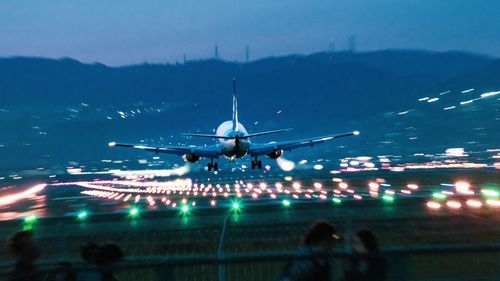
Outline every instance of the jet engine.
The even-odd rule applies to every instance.
[[[184,157],[185,160],[191,163],[193,163],[197,162],[200,158],[198,155],[192,154],[188,153],[190,154],[185,154]]]
[[[276,149],[275,150],[268,154],[267,156],[272,159],[276,159],[280,157],[282,154],[282,150]]]

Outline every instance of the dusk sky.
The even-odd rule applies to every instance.
[[[245,45],[250,45],[250,59],[289,54],[305,54],[326,50],[330,40],[334,37],[336,50],[347,49],[349,35],[355,35],[357,50],[362,51],[403,48],[437,50],[465,50],[500,57],[500,0],[340,0],[278,1],[260,0],[246,1],[224,0],[198,1],[191,0],[147,1],[123,0],[59,0],[2,0],[0,4],[0,57],[15,56],[32,56],[56,58],[69,57],[85,62],[99,62],[110,65],[121,65],[148,62],[159,63],[181,61],[184,53],[190,59],[198,59],[213,56],[214,44],[218,44],[220,57],[229,60],[245,60]]]

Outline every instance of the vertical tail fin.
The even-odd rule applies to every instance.
[[[237,131],[239,130],[238,113],[237,103],[236,90],[236,80],[237,79],[233,78],[233,110],[232,119],[233,127],[233,131]]]

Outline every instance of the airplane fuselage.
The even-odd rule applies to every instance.
[[[241,123],[238,124],[238,131],[233,131],[233,125],[232,121],[227,121],[218,126],[216,131],[216,135],[220,136],[231,137],[231,139],[218,139],[222,147],[221,152],[222,155],[232,160],[243,157],[248,154],[248,151],[250,147],[250,143],[249,139],[242,139],[238,138],[249,134]]]

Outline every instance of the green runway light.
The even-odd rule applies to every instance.
[[[342,202],[343,201],[339,198],[333,198],[332,201],[336,204],[341,204]]]
[[[231,204],[231,211],[234,213],[239,213],[241,210],[242,206],[238,199],[234,198]]]
[[[285,200],[282,201],[283,206],[288,207],[291,205],[290,201],[285,199]]]
[[[88,214],[86,211],[82,211],[78,213],[77,217],[79,220],[83,220],[87,218]]]
[[[23,226],[23,230],[30,230],[34,227],[33,226],[37,219],[35,215],[31,215],[24,218]]]
[[[129,213],[130,217],[132,217],[133,218],[138,216],[139,214],[139,209],[137,207],[133,207],[135,208],[130,209]]]
[[[488,189],[484,189],[482,190],[481,191],[481,192],[484,196],[489,197],[499,197],[499,192],[494,190]]]
[[[394,197],[387,195],[385,195],[381,198],[386,202],[392,202],[394,201]]]
[[[189,205],[188,205],[185,204],[180,207],[179,215],[184,218],[187,218],[188,217],[190,213],[190,209]],[[184,221],[184,223],[187,223],[187,221]]]
[[[36,217],[35,215],[32,215],[25,217],[24,222],[27,223],[32,223],[36,221]]]
[[[444,200],[448,197],[444,194],[439,192],[436,192],[432,194],[432,197],[438,200]]]

